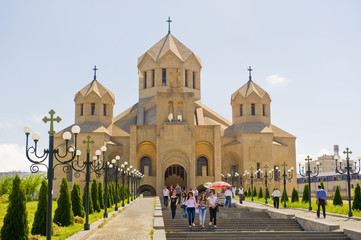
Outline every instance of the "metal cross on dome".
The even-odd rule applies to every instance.
[[[249,81],[252,81],[252,74],[251,73],[253,70],[250,65],[248,69],[247,69],[249,72]]]
[[[166,22],[168,22],[168,34],[170,34],[170,24],[172,21],[169,16],[168,19]]]
[[[94,71],[94,80],[96,80],[96,71],[99,69],[96,68],[96,64],[92,70]]]

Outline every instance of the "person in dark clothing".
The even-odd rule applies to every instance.
[[[175,218],[176,210],[178,202],[178,196],[177,198],[176,193],[174,190],[170,199],[170,206],[173,220]]]
[[[180,186],[178,185],[180,184],[177,184],[175,189],[174,190],[176,193],[177,198],[178,196],[178,201],[180,204],[181,200],[181,196],[182,190]]]
[[[210,213],[210,220],[209,225],[213,224],[211,223],[213,222],[215,228],[217,227],[216,224],[217,205],[217,198],[214,194],[212,190],[210,191],[210,195],[207,202],[209,207]]]
[[[318,206],[317,215],[318,219],[320,216],[320,206],[322,206],[323,214],[324,218],[326,218],[325,206],[327,199],[327,195],[325,190],[324,190],[319,184],[318,189],[316,192],[316,197]]]

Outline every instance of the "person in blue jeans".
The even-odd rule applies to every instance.
[[[231,200],[232,196],[232,192],[229,187],[228,187],[224,194],[226,199],[225,207],[227,207],[227,205],[228,205],[230,209],[232,205]]]
[[[198,202],[199,216],[200,224],[204,229],[204,225],[206,213],[207,202],[208,200],[205,192],[202,192]]]
[[[183,192],[181,198],[181,207],[183,211],[183,218],[187,218],[187,207],[186,205],[187,197],[185,192]]]
[[[326,218],[325,204],[326,204],[327,199],[327,195],[325,190],[323,189],[322,188],[320,184],[318,187],[318,190],[316,192],[316,197],[318,206],[317,213],[317,218],[321,217],[320,216],[320,206],[322,206],[323,214],[324,218]]]
[[[196,200],[195,199],[193,195],[193,192],[189,192],[188,194],[188,198],[186,202],[187,209],[188,215],[189,228],[190,227],[195,226],[194,222],[195,214],[195,209],[197,206]]]
[[[169,191],[166,186],[164,186],[163,191],[163,195],[164,205],[166,209],[168,206],[169,195]]]

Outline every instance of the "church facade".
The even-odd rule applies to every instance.
[[[75,95],[75,123],[82,128],[78,138],[78,147],[82,152],[81,160],[85,161],[86,145],[81,143],[89,135],[95,143],[91,147],[91,155],[102,146],[106,146],[109,152],[109,160],[120,155],[120,164],[126,161],[144,174],[140,188],[141,192],[145,191],[155,194],[161,194],[163,186],[180,185],[189,188],[201,188],[204,183],[222,180],[222,174],[237,172],[242,174],[246,169],[249,173],[251,168],[265,170],[264,166],[268,166],[268,170],[279,167],[285,162],[288,168],[296,168],[295,137],[271,124],[271,99],[268,93],[255,83],[251,77],[237,90],[231,95],[232,123],[202,103],[201,98],[201,60],[195,54],[169,33],[138,59],[139,81],[139,101],[117,116],[112,116],[115,99],[114,94],[101,84],[96,78]],[[54,184],[54,196],[58,195],[61,176],[65,176],[61,169],[56,169],[55,174],[57,178]],[[297,183],[296,176],[288,184],[287,191],[290,193]],[[85,184],[74,177],[74,171],[66,174],[70,183],[76,181]],[[283,182],[269,181],[269,187],[277,186],[282,190]],[[72,126],[57,133],[55,141],[60,143],[62,133],[69,130]],[[248,187],[249,181],[243,181],[243,186]],[[239,179],[233,183],[238,186],[241,184]],[[263,182],[255,183],[255,186],[263,186]],[[60,149],[65,147],[60,145]]]

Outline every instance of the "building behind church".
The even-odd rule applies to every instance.
[[[91,155],[102,146],[106,146],[109,152],[109,161],[119,154],[120,164],[126,161],[145,175],[141,182],[140,191],[146,191],[155,194],[160,194],[163,187],[178,184],[190,188],[201,188],[204,183],[221,180],[221,175],[235,171],[242,174],[246,169],[249,173],[251,168],[265,170],[266,165],[269,170],[279,168],[283,170],[282,164],[287,163],[287,170],[292,167],[296,170],[295,137],[271,123],[271,99],[268,93],[255,83],[250,75],[243,85],[230,96],[232,111],[232,121],[227,120],[201,102],[201,59],[169,33],[142,55],[138,59],[139,83],[139,101],[117,116],[113,116],[115,100],[114,94],[100,83],[96,78],[75,94],[75,123],[82,128],[78,138],[78,147],[82,151],[81,160],[85,161],[86,145],[81,143],[89,135],[95,142],[91,147]],[[54,197],[58,196],[61,178],[66,175],[71,185],[75,180],[83,184],[85,177],[74,178],[74,172],[65,175],[60,168],[55,170]],[[278,187],[283,189],[283,182],[269,181],[269,188]],[[287,186],[288,194],[296,185],[296,175]],[[56,134],[56,143],[60,143],[62,133],[69,130],[72,125]],[[263,186],[263,182],[255,182],[256,187]],[[251,184],[248,180],[242,184],[246,187]],[[239,186],[241,181],[237,180],[234,185]],[[64,150],[64,145],[59,145],[60,150]],[[225,84],[223,79],[219,85]]]

